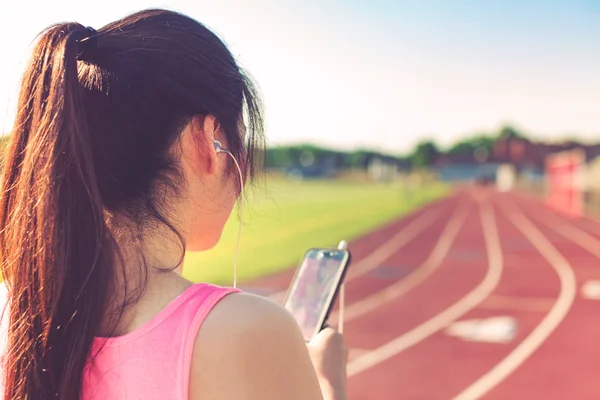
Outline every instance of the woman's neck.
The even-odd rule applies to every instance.
[[[121,244],[120,255],[114,259],[118,264],[115,270],[113,288],[109,294],[109,299],[100,331],[97,336],[120,336],[128,333],[138,328],[147,322],[192,284],[182,277],[183,260],[184,252],[182,244],[173,239],[169,240],[169,234],[146,235],[143,243],[138,242],[136,246],[133,240],[124,240]]]

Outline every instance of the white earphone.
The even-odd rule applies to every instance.
[[[237,288],[237,263],[239,250],[241,239],[242,228],[243,222],[242,212],[243,206],[243,196],[244,184],[243,175],[240,166],[238,162],[231,152],[227,149],[223,148],[221,143],[217,140],[213,141],[215,151],[218,154],[222,153],[227,154],[232,158],[237,169],[238,170],[241,188],[240,191],[239,214],[239,225],[238,236],[234,258],[233,285],[234,288]]]
[[[213,142],[215,151],[218,153],[229,153],[229,150],[223,148],[221,143],[217,140],[214,140]]]

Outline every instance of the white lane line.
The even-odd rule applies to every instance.
[[[557,220],[559,219],[570,225],[574,228],[578,229],[582,232],[575,236],[583,237],[582,233],[587,234],[587,238],[583,239],[586,242],[590,242],[590,238],[600,243],[593,235],[600,235],[600,221],[588,216],[583,216],[575,221],[566,217],[562,214],[545,205],[542,207],[530,207],[537,212],[540,210],[544,210],[544,214],[553,216]],[[517,197],[522,204],[527,203],[528,205],[532,203],[532,199],[530,197],[523,194],[518,194]],[[548,223],[545,219],[540,217],[535,219],[548,225]],[[565,237],[564,233],[554,229]]]
[[[557,233],[565,237],[600,259],[600,241],[588,232],[574,225],[566,219],[549,210],[545,210],[543,217],[540,212],[541,211],[536,210],[532,212],[528,212],[528,215],[539,222],[548,227]]]
[[[442,212],[443,205],[438,205],[435,209],[422,211],[422,214],[377,248],[367,256],[356,262],[351,265],[345,280],[346,283],[359,277],[378,267],[390,257],[409,243],[421,233],[435,222]],[[286,289],[268,296],[271,299],[275,301],[282,301],[286,294]]]
[[[551,265],[558,275],[561,286],[559,295],[552,308],[536,328],[505,358],[453,399],[454,400],[472,400],[479,399],[503,381],[530,357],[548,338],[563,320],[571,307],[576,293],[576,281],[571,265],[530,220],[513,204],[509,206],[505,203],[503,207],[505,213],[512,223],[532,244],[537,250]]]
[[[406,333],[368,353],[349,362],[348,367],[348,376],[354,376],[395,356],[415,345],[448,326],[482,302],[496,287],[501,277],[503,266],[503,261],[497,228],[493,212],[489,204],[483,203],[479,207],[485,243],[488,256],[488,268],[485,276],[478,286],[458,301],[442,312]]]
[[[354,348],[350,348],[348,354],[348,359],[351,360],[358,357],[363,354],[367,353],[369,351],[368,349]]]
[[[378,267],[390,257],[408,244],[427,228],[433,224],[441,213],[441,210],[434,210],[425,214],[423,218],[414,221],[383,244],[359,262],[349,267],[348,276],[346,282],[353,280],[373,270]]]
[[[597,235],[600,235],[600,224],[596,221],[585,217],[581,219],[578,222],[580,229],[584,229],[588,232],[590,232]]]
[[[496,310],[504,311],[509,310],[539,312],[547,313],[553,306],[556,300],[555,298],[537,297],[511,296],[491,295],[477,307],[481,309]]]
[[[460,229],[464,224],[468,215],[469,205],[463,205],[458,207],[446,225],[435,246],[427,259],[406,277],[388,286],[381,290],[353,303],[346,306],[344,312],[345,322],[348,322],[376,309],[385,304],[403,295],[424,282],[441,264],[444,258],[447,254]],[[337,319],[337,312],[333,312],[330,317],[332,321]]]

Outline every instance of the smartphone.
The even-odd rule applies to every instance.
[[[310,341],[325,325],[337,296],[338,290],[345,276],[346,270],[350,263],[351,256],[349,251],[337,249],[309,249],[305,254],[297,269],[284,301],[284,306],[294,317],[299,325],[305,340]]]

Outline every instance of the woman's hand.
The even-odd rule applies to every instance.
[[[316,335],[311,342],[307,345],[325,400],[347,400],[346,377],[346,367],[348,356],[348,350],[342,335],[331,328],[327,327]]]

